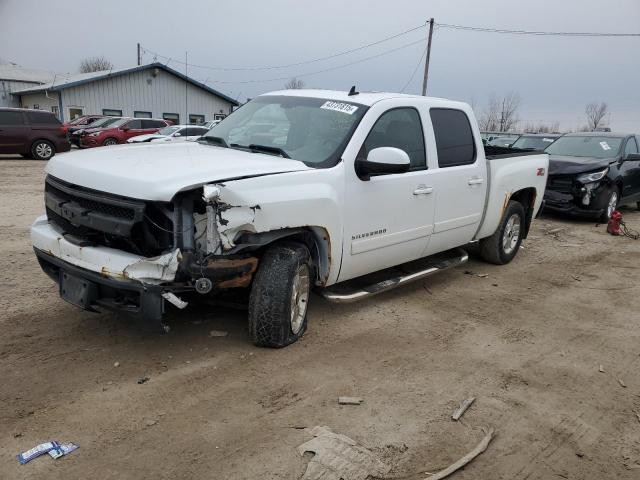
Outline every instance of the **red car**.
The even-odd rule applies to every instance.
[[[134,136],[146,134],[152,134],[163,128],[172,124],[170,121],[157,119],[123,118],[111,124],[106,128],[86,129],[81,136],[79,146],[82,148],[87,148],[112,145],[125,143],[130,138]]]
[[[68,122],[63,123],[63,128],[64,126],[66,132],[70,134],[74,131],[79,129],[86,128],[90,128],[91,124],[100,119],[106,117],[103,115],[84,115],[75,118]]]

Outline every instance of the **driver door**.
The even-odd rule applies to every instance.
[[[343,253],[339,282],[348,279],[420,258],[424,251],[433,229],[434,211],[434,197],[429,181],[430,173],[427,167],[423,124],[420,111],[410,105],[384,109],[384,102],[380,102],[369,111],[368,116],[376,110],[381,110],[359,151],[358,157],[365,158],[370,151],[379,147],[394,147],[404,150],[409,156],[411,163],[410,171],[404,173],[373,176],[367,181],[359,179],[352,167],[347,173]]]

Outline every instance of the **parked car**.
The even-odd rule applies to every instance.
[[[523,134],[514,142],[509,147],[525,150],[532,150],[543,151],[558,138],[562,135],[559,134]]]
[[[211,120],[204,123],[202,126],[207,127],[205,128],[210,129],[221,122],[221,120],[219,119],[214,119],[216,120]]]
[[[91,125],[79,128],[71,132],[68,132],[68,137],[71,144],[80,147],[80,140],[87,130],[91,130],[91,134],[99,129],[106,128],[120,120],[127,117],[120,117],[106,116],[96,121],[91,124]]]
[[[160,142],[174,142],[178,141],[194,140],[200,137],[209,131],[209,129],[203,126],[185,125],[172,125],[161,129],[155,133],[135,136],[128,139],[127,143]]]
[[[486,156],[471,106],[458,102],[397,94],[289,90],[255,97],[196,142],[80,151],[71,158],[61,157],[48,164],[45,186],[46,215],[37,219],[30,230],[34,249],[43,270],[59,283],[62,299],[87,310],[113,309],[136,315],[161,328],[165,306],[187,307],[180,295],[218,295],[247,288],[249,334],[257,346],[281,347],[296,341],[307,329],[307,308],[312,287],[332,302],[350,302],[466,262],[467,253],[459,248],[477,240],[481,256],[490,263],[507,264],[515,257],[542,202],[549,156],[538,152]],[[281,122],[290,123],[283,143]],[[261,127],[273,123],[273,133]],[[402,270],[383,270],[403,264]],[[377,271],[377,278],[362,277]]]
[[[639,152],[640,136],[628,134],[592,132],[567,134],[559,138],[544,151],[550,155],[549,176],[545,196],[545,206],[547,210],[593,218],[605,223],[618,205],[640,202],[640,156]]]
[[[520,137],[517,136],[499,136],[489,140],[486,144],[490,146],[507,147],[511,147],[514,142]]]
[[[76,119],[70,121],[63,124],[68,134],[79,129],[87,128],[98,120],[106,117],[103,115],[85,115],[74,118]]]
[[[25,158],[32,158],[40,160],[48,160],[56,153],[69,151],[70,147],[63,125],[53,114],[40,110],[5,108],[0,108],[0,153],[7,154],[19,154]]]
[[[100,128],[96,130],[92,129],[85,130],[83,134],[80,138],[80,148],[88,148],[100,146],[108,146],[125,143],[131,137],[147,134],[152,134],[167,126],[171,125],[170,121],[158,119],[124,118],[109,125],[105,128]]]

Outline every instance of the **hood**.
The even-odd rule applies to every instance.
[[[83,129],[83,133],[87,134],[101,131],[108,130],[113,128],[115,127],[106,126],[108,127],[99,127],[87,128]]]
[[[144,142],[159,138],[163,138],[167,137],[165,135],[153,134],[143,134],[145,135],[140,135],[132,137],[128,140],[128,142],[135,143],[140,142]]]
[[[549,175],[556,175],[577,174],[591,171],[606,167],[615,162],[616,158],[607,158],[605,159],[586,157],[562,156],[554,155],[549,155]]]
[[[170,201],[177,192],[197,187],[207,183],[237,178],[307,170],[312,169],[301,162],[275,156],[189,142],[170,142],[166,143],[142,143],[138,145],[120,145],[72,152],[54,156],[48,163],[46,172],[54,177],[73,184],[100,191],[143,200]]]

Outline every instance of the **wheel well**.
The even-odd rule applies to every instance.
[[[104,144],[105,143],[109,140],[113,140],[117,143],[118,143],[118,139],[114,137],[108,137],[104,139],[102,143]]]
[[[535,203],[536,197],[536,189],[531,187],[532,188],[526,188],[515,192],[511,195],[510,200],[514,200],[519,202],[523,207],[525,211],[525,226],[523,238],[527,237],[531,224],[533,217]]]
[[[331,264],[331,247],[330,236],[324,227],[308,226],[297,228],[289,228],[267,232],[255,233],[247,233],[243,234],[237,239],[235,248],[233,248],[232,253],[255,252],[259,257],[269,246],[279,242],[296,242],[304,244],[309,250],[314,265],[315,279],[316,284],[322,286],[327,282]]]

